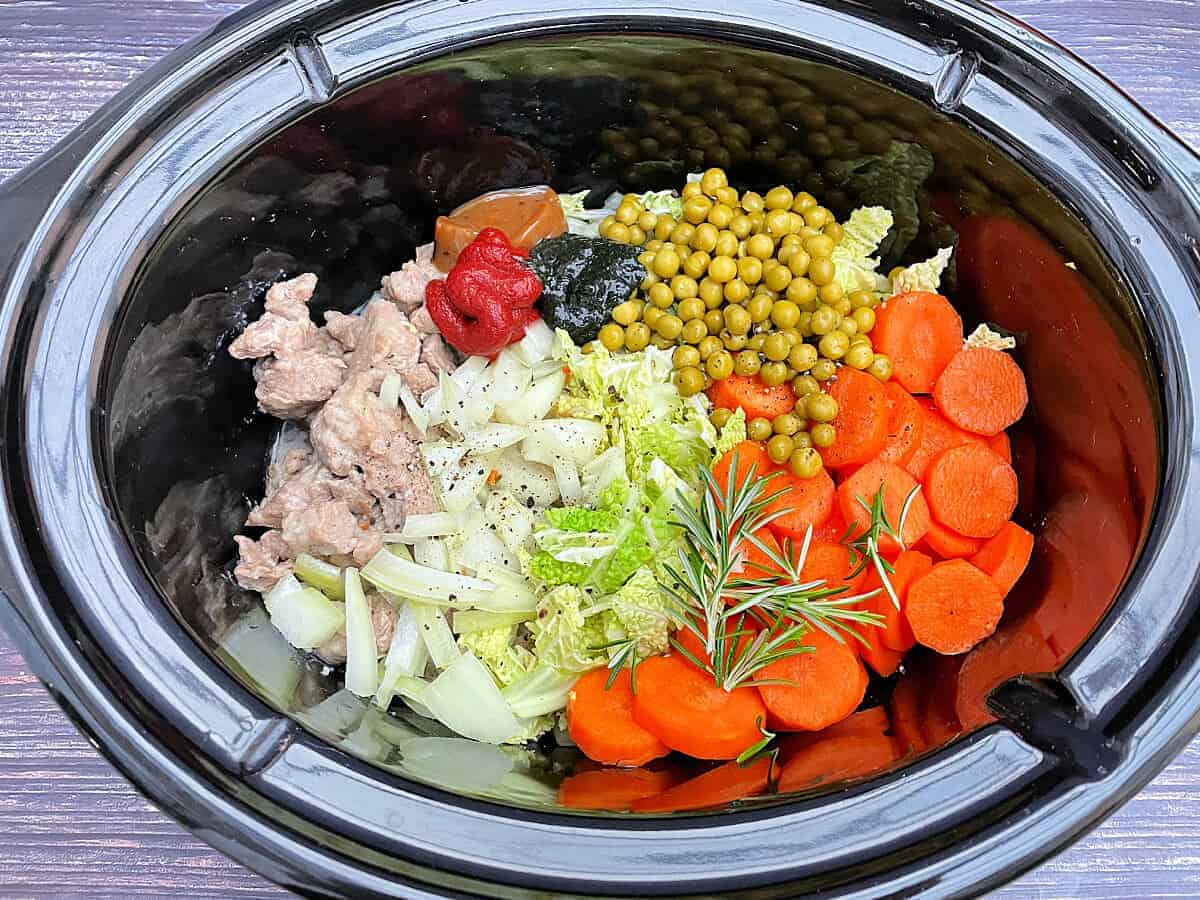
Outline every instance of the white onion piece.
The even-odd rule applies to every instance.
[[[452,633],[441,610],[434,606],[412,602],[410,606],[420,635],[435,667],[443,669],[449,666],[461,655]]]
[[[583,491],[578,471],[574,463],[567,459],[555,459],[553,467],[562,499],[566,505],[577,505],[582,501]]]
[[[371,697],[377,692],[379,677],[378,656],[370,609],[357,569],[347,567],[345,574],[347,659],[346,665],[345,684],[347,690],[360,697]],[[382,554],[392,555],[385,550]]]
[[[343,604],[333,602],[317,589],[304,586],[293,575],[287,575],[264,595],[264,604],[270,617],[271,622],[291,645],[303,650],[313,650],[337,634],[346,623],[346,610]]]

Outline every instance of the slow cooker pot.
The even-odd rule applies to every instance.
[[[154,800],[215,846],[293,890],[328,896],[738,895],[973,893],[1013,876],[1073,840],[1145,784],[1200,727],[1198,428],[1194,395],[1200,334],[1200,161],[1120,92],[1059,47],[980,3],[753,0],[735,6],[692,0],[661,6],[618,0],[578,6],[502,0],[376,2],[268,2],[253,5],[155,67],[42,160],[0,188],[4,442],[3,623],[68,714]],[[338,690],[337,676],[290,652],[228,575],[234,535],[260,491],[273,425],[255,413],[250,373],[224,351],[277,277],[311,270],[322,277],[316,307],[352,310],[428,236],[434,215],[488,188],[547,181],[562,190],[668,187],[702,164],[729,165],[735,182],[800,184],[843,212],[870,200],[838,178],[838,162],[884,152],[894,141],[924,146],[934,165],[916,204],[901,210],[914,240],[889,266],[955,242],[954,296],[967,314],[1015,332],[1034,402],[1012,445],[1025,488],[1019,515],[1038,535],[1036,555],[996,636],[962,660],[909,659],[918,728],[929,748],[881,772],[705,810],[650,816],[570,811],[556,788],[580,763],[569,747],[505,751],[461,741],[414,715],[378,713]],[[895,680],[875,683],[868,701],[898,713]],[[701,115],[710,129],[681,135],[673,116]]]

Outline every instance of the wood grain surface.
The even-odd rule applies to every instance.
[[[0,633],[0,897],[103,897],[278,898],[287,894],[204,845],[147,803],[68,723],[4,635]],[[33,160],[152,62],[243,5],[239,0],[0,0],[0,179]],[[994,895],[1000,897],[1073,898],[1200,897],[1200,742],[1196,742],[1136,799],[1071,849]],[[1070,47],[1114,80],[1194,146],[1200,147],[1200,0],[1008,0],[998,5]]]

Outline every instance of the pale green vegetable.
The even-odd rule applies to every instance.
[[[835,268],[835,277],[847,294],[862,291],[881,293],[887,290],[887,279],[877,272],[881,260],[874,255],[894,223],[893,215],[888,209],[881,207],[863,207],[853,211],[843,226],[843,237],[834,249],[832,257]]]
[[[965,347],[992,349],[1002,351],[1015,349],[1017,343],[1015,337],[1004,335],[994,330],[985,323],[981,323],[967,338],[964,343]]]
[[[307,554],[301,554],[297,559],[294,567],[296,575],[300,580],[323,593],[328,597],[335,600],[344,600],[343,577],[341,568]]]
[[[461,654],[430,683],[414,679],[400,679],[398,689],[402,696],[413,699],[446,727],[465,737],[488,743],[499,744],[510,740],[522,731],[522,726],[506,704],[495,681],[485,666],[471,652]]]
[[[628,639],[638,640],[638,653],[643,657],[662,654],[669,649],[669,635],[676,625],[671,600],[662,589],[654,575],[648,568],[641,568],[609,599],[612,611]]]
[[[947,247],[942,249],[933,257],[925,261],[908,266],[892,274],[890,281],[891,292],[893,296],[905,293],[920,291],[935,293],[939,292],[942,276],[950,262],[953,252],[953,247]]]
[[[508,625],[460,634],[458,645],[461,650],[473,653],[488,669],[500,686],[506,686],[522,676],[535,665],[535,658],[529,650],[513,643],[516,631],[516,625]]]
[[[377,691],[379,679],[378,656],[375,637],[372,625],[370,607],[364,592],[358,570],[354,568],[347,568],[344,575],[346,640],[347,646],[347,659],[345,673],[345,685],[347,690],[360,697],[372,697]]]
[[[264,603],[273,625],[288,641],[292,646],[305,650],[312,650],[329,640],[341,630],[346,620],[346,611],[343,604],[333,602],[318,589],[303,586],[295,577],[289,575],[282,579],[264,595]]]
[[[502,695],[515,715],[524,718],[543,716],[565,708],[570,690],[579,677],[578,673],[564,672],[550,665],[539,663],[536,667],[503,689]]]
[[[479,631],[502,628],[507,628],[529,620],[533,617],[533,612],[494,612],[475,610],[463,610],[454,612],[453,619],[453,631],[461,635]]]
[[[433,606],[417,603],[409,603],[416,622],[418,631],[433,663],[439,669],[445,669],[457,659],[461,652],[441,610]]]
[[[495,609],[497,603],[495,585],[482,579],[459,575],[404,560],[385,549],[376,554],[362,571],[362,577],[386,593],[430,604],[468,608]],[[501,602],[499,608],[504,608]]]
[[[714,449],[714,460],[718,460],[747,438],[745,411],[740,406],[729,418],[725,426],[720,430],[720,434]]]
[[[539,662],[569,672],[583,672],[607,662],[608,656],[602,646],[609,642],[606,629],[609,613],[585,610],[588,599],[582,590],[572,585],[563,585],[549,592],[539,601],[537,617],[528,626],[534,637],[534,650]]]
[[[424,671],[429,659],[428,652],[411,605],[406,602],[399,605],[391,643],[384,664],[384,672],[374,699],[375,704],[386,710],[391,704],[399,677],[419,677]]]

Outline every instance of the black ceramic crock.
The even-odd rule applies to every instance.
[[[597,2],[272,0],[249,7],[152,69],[40,161],[0,188],[0,338],[3,342],[2,622],[66,712],[138,787],[204,839],[279,883],[316,896],[559,896],[968,895],[1008,879],[1075,839],[1144,785],[1200,727],[1197,591],[1200,443],[1194,395],[1200,335],[1200,161],[1126,97],[1060,47],[980,3],[924,0]],[[881,152],[892,140],[925,145],[937,166],[911,218],[916,238],[895,264],[957,241],[956,295],[967,315],[1017,331],[1034,402],[1013,446],[1025,485],[1020,517],[1038,536],[1038,551],[996,639],[950,665],[913,659],[910,676],[928,693],[925,752],[868,777],[685,815],[572,813],[555,790],[578,760],[562,748],[506,753],[457,741],[416,718],[367,712],[328,676],[280,646],[251,599],[228,581],[231,539],[260,490],[272,424],[254,413],[250,374],[223,351],[276,277],[312,269],[322,277],[317,307],[351,309],[428,234],[432,215],[492,186],[548,181],[561,188],[671,185],[696,164],[726,161],[746,184],[785,181],[817,190],[841,212],[864,200],[838,181],[836,160]],[[978,711],[962,707],[963,690],[980,671],[1011,675]],[[682,140],[671,133],[671,116],[695,113],[713,127]],[[879,682],[872,702],[895,703],[893,682]]]

